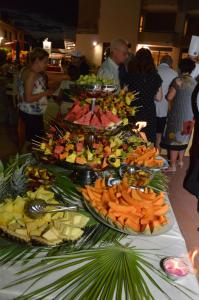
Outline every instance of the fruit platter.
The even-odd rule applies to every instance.
[[[157,193],[148,188],[142,189],[134,189],[130,188],[126,177],[124,177],[120,183],[112,186],[107,186],[104,179],[97,179],[94,186],[87,185],[81,190],[84,197],[86,206],[93,216],[108,226],[124,233],[131,235],[144,235],[148,236],[157,235],[164,233],[171,229],[173,220],[169,205],[164,192]]]
[[[159,151],[154,147],[147,147],[144,145],[140,145],[142,146],[139,146],[131,152],[127,154],[127,156],[125,159],[125,163],[131,165],[137,166],[140,167],[140,166],[158,170],[166,167],[167,169],[168,165],[165,166],[166,162],[165,161],[162,157],[159,156]]]
[[[78,134],[75,132],[67,130],[61,131],[56,127],[51,127],[49,132],[44,139],[33,142],[33,149],[43,162],[55,162],[59,164],[66,165],[86,166],[93,169],[99,170],[103,170],[109,167],[118,168],[124,163],[129,154],[141,145],[147,145],[147,142],[143,141],[139,136],[134,135],[126,136],[119,133],[118,135],[107,137],[103,137],[89,141],[90,136],[86,136],[85,134]]]
[[[25,206],[28,201],[38,199],[45,200],[47,204],[60,204],[55,198],[54,193],[46,189],[41,185],[35,192],[29,191],[23,196],[18,196],[14,199],[10,198],[6,198],[0,206],[0,231],[5,235],[9,237],[26,243],[40,245],[53,246],[68,241],[73,241],[79,239],[84,233],[84,228],[89,220],[89,218],[79,212],[75,212],[69,211],[65,212],[47,213],[43,216],[37,219],[33,219],[26,215]]]
[[[137,108],[134,106],[132,106],[132,102],[136,99],[136,93],[128,92],[126,90],[122,90],[116,95],[112,94],[101,98],[95,99],[83,96],[74,98],[74,104],[70,110],[64,118],[66,125],[78,130],[79,126],[77,125],[81,125],[81,129],[85,132],[101,133],[106,134],[115,134],[115,130],[119,127],[120,128],[128,124],[128,116],[134,116]]]

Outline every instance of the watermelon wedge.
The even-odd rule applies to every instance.
[[[89,104],[86,104],[82,106],[81,107],[80,102],[76,102],[68,113],[65,118],[65,120],[71,121],[75,121],[77,120],[86,114],[89,110]]]
[[[73,112],[69,112],[65,117],[64,119],[68,121],[69,121],[73,122],[76,118],[76,114]]]
[[[120,123],[121,121],[121,120],[117,115],[113,115],[111,111],[106,111],[108,112],[105,112],[107,118],[109,119],[116,124]]]
[[[94,112],[97,113],[98,113],[100,109],[98,105],[96,105],[94,109]]]
[[[80,118],[75,121],[74,123],[80,124],[83,125],[89,125],[90,123],[90,121],[92,117],[92,112],[88,112],[88,113],[84,115]]]
[[[93,115],[92,119],[91,120],[90,125],[98,127],[101,127],[102,125],[100,121],[96,115]]]
[[[107,118],[106,114],[102,112],[100,112],[100,117],[102,126],[104,127],[108,127],[112,122],[109,118]]]

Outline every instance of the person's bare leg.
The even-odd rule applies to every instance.
[[[176,167],[176,164],[179,153],[179,151],[171,150],[170,153],[170,163],[171,167]]]
[[[168,172],[175,172],[176,170],[176,164],[179,152],[178,154],[178,151],[170,150],[170,167],[165,171]]]
[[[160,153],[161,150],[160,145],[162,134],[160,133],[156,133],[156,147],[159,151]]]
[[[183,161],[185,150],[181,150],[180,152],[179,150],[178,164],[182,169],[183,166]]]

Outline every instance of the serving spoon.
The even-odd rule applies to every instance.
[[[49,204],[44,201],[44,200],[37,199],[35,200],[31,200],[27,201],[24,207],[24,211],[27,216],[33,219],[36,219],[41,217],[46,213],[53,213],[65,211],[77,211],[77,207],[75,206],[67,206],[59,204]],[[50,208],[52,209],[49,209]]]

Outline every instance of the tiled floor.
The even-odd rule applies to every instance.
[[[176,173],[172,175],[169,175],[169,197],[177,219],[180,228],[185,238],[187,245],[188,249],[190,250],[194,248],[199,248],[199,231],[196,230],[199,226],[199,215],[197,211],[197,199],[189,193],[183,188],[183,181],[185,176],[189,161],[188,157],[185,158],[185,163],[182,169],[178,169]]]

